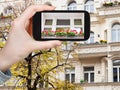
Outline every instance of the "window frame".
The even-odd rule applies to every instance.
[[[75,82],[75,67],[71,68],[65,68],[65,80],[71,83],[73,83]],[[69,80],[66,79],[66,75],[69,75]],[[68,71],[70,72],[66,72],[66,69],[70,70]],[[74,78],[74,81],[72,82],[72,78]],[[74,77],[71,76],[74,75]]]
[[[67,7],[67,10],[77,10],[77,3],[74,1],[73,1],[69,3]]]
[[[76,18],[67,18],[65,19],[70,19],[70,25],[57,25],[57,19],[55,18],[50,18],[48,19],[53,20],[52,23],[52,25],[45,25],[45,21],[49,18],[44,19],[43,21],[44,23],[42,27],[43,27],[42,31],[43,30],[45,29],[43,28],[52,28],[50,29],[55,30],[58,28],[65,28],[63,27],[67,28],[71,28],[69,29],[75,28],[77,28],[75,27],[82,29],[80,28],[84,29],[81,27],[84,27],[84,23],[83,25],[84,21],[83,22],[82,18],[74,17]],[[74,20],[76,19],[81,19],[82,20],[82,25],[74,25]],[[62,19],[64,18],[59,18]],[[83,29],[83,31],[84,31],[84,30]]]
[[[90,13],[94,13],[95,10],[94,5],[94,0],[88,0],[85,2],[84,9]]]
[[[83,68],[84,80],[85,80],[85,74],[88,74],[88,78],[87,76],[88,80],[89,81],[84,81],[89,83],[94,83],[95,79],[95,70],[85,71],[84,69],[87,67],[87,68],[91,68],[92,67],[94,70],[94,66],[86,66],[84,67]],[[91,81],[91,74],[94,74],[93,81]]]
[[[116,61],[120,61],[120,59],[116,59],[116,60],[113,60],[113,82],[118,82],[120,82],[120,65],[114,65],[114,62]],[[115,81],[115,77],[114,79],[115,74],[116,74],[117,74],[116,78],[117,76],[117,80]],[[115,73],[114,70],[115,69],[117,69],[117,72]]]
[[[120,42],[120,36],[119,38],[120,34],[120,24],[118,23],[117,23],[113,25],[111,29],[111,42]]]

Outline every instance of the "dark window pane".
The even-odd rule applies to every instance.
[[[45,25],[52,25],[52,19],[46,19],[45,21]]]
[[[84,71],[94,71],[94,67],[84,67]]]
[[[113,81],[116,82],[117,82],[118,77],[117,74],[117,68],[113,68]]]
[[[52,30],[52,28],[44,28],[44,30]]]
[[[120,67],[119,69],[119,83],[120,81]]]
[[[90,73],[90,82],[94,82],[94,73]]]
[[[87,83],[88,81],[88,73],[84,73],[84,79]]]
[[[82,25],[82,20],[80,19],[75,19],[74,21],[74,25]]]
[[[120,66],[120,60],[113,60],[113,66]]]
[[[57,25],[70,25],[70,20],[68,19],[58,19],[57,21]]]
[[[70,81],[70,75],[69,74],[65,74],[65,80]]]
[[[75,74],[71,74],[71,83],[75,82]]]

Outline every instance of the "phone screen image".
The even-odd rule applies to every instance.
[[[36,13],[34,17],[33,18],[33,35],[36,40],[55,40],[72,41],[83,41],[88,39],[90,34],[90,18],[89,13],[88,13],[85,11],[44,11]]]
[[[63,12],[51,13],[45,12],[47,13],[42,13],[42,19],[41,19],[43,23],[42,22],[41,32],[42,36],[41,34],[41,38],[47,39],[48,38],[55,39],[53,38],[60,39],[84,39],[84,13],[67,13]]]

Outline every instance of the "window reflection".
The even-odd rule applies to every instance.
[[[76,10],[77,9],[77,5],[75,1],[73,1],[69,3],[68,6],[68,10]]]
[[[116,82],[120,82],[120,60],[113,60],[113,81]]]
[[[111,31],[112,35],[112,42],[120,42],[120,24],[114,24],[112,27],[112,33]]]
[[[94,11],[94,1],[92,0],[87,0],[85,4],[85,10],[91,13],[95,12]]]

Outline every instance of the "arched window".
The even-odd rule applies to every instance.
[[[76,10],[77,9],[77,5],[75,1],[73,1],[69,3],[68,6],[68,10]]]
[[[85,4],[85,10],[91,13],[95,12],[94,11],[94,1],[92,0],[87,0]]]
[[[113,60],[113,82],[120,82],[120,59],[116,59],[118,60]]]
[[[94,43],[94,32],[92,31],[90,31],[90,36],[89,39],[84,43]]]
[[[112,33],[111,37],[112,35],[111,39],[112,37],[112,42],[120,42],[120,24],[116,23],[118,24],[114,24],[112,27],[111,35]]]

